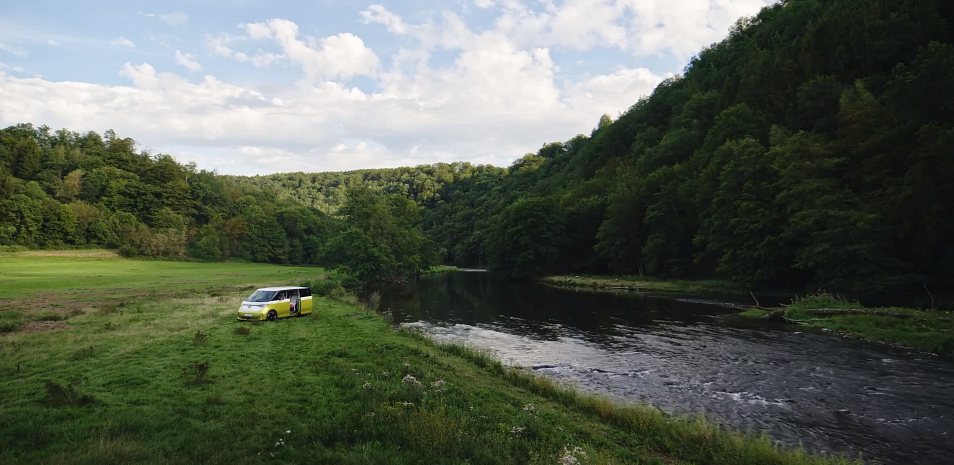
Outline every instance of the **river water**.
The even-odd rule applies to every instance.
[[[486,272],[457,272],[425,276],[404,286],[384,290],[381,308],[392,310],[396,323],[422,327],[438,340],[459,342],[492,349],[503,362],[535,369],[537,373],[619,400],[648,403],[675,414],[701,413],[745,431],[768,434],[772,439],[790,447],[801,445],[811,452],[843,454],[870,463],[899,464],[952,464],[954,455],[954,361],[832,335],[819,331],[744,319],[735,315],[731,299],[646,293],[598,293],[554,288],[535,283],[519,284],[501,280]]]

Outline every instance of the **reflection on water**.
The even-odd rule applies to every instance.
[[[882,346],[795,328],[777,326],[736,317],[730,300],[661,296],[633,293],[608,294],[556,289],[536,284],[520,284],[499,280],[487,273],[459,272],[426,276],[413,284],[385,290],[381,307],[392,309],[398,323],[424,326],[437,339],[458,341],[493,349],[504,362],[534,368],[542,374],[626,401],[641,401],[675,413],[703,412],[749,432],[768,432],[772,438],[792,447],[800,444],[814,452],[838,452],[878,463],[951,463],[954,452],[954,362],[933,357],[910,354]]]

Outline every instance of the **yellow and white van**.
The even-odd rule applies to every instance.
[[[242,303],[238,311],[238,321],[274,321],[280,318],[295,316],[301,316],[311,314],[313,309],[310,289],[306,287],[271,287],[258,289]]]

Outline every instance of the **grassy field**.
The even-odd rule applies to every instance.
[[[127,260],[110,251],[102,250],[79,250],[75,251],[36,251],[12,253],[0,253],[0,332],[44,330],[65,325],[61,320],[110,305],[119,305],[142,297],[169,297],[194,295],[195,291],[222,292],[245,290],[262,283],[281,283],[321,274],[322,270],[311,267],[295,267],[261,264],[225,263],[200,263],[165,261]]]
[[[550,285],[598,289],[606,289],[633,288],[631,290],[646,291],[682,292],[704,294],[742,295],[747,295],[748,291],[731,282],[714,280],[687,281],[654,279],[646,276],[633,276],[623,275],[617,276],[595,275],[561,275],[541,278],[542,282]]]
[[[0,258],[4,306],[19,298],[39,304],[49,297],[80,311],[66,314],[59,327],[28,331],[22,328],[0,338],[0,463],[87,464],[207,464],[312,463],[359,464],[623,464],[778,464],[845,463],[775,448],[768,439],[740,435],[701,420],[672,418],[642,406],[620,406],[557,386],[546,380],[504,367],[484,353],[458,346],[438,346],[419,333],[395,331],[379,316],[328,298],[316,297],[314,315],[258,325],[236,323],[234,310],[249,291],[241,288],[327,278],[320,269],[253,265],[128,261],[103,254],[99,256],[14,255]],[[94,292],[120,300],[117,304],[84,299]],[[49,312],[33,306],[22,311]]]
[[[794,300],[791,305],[785,308],[784,316],[795,323],[823,328],[854,337],[912,348],[921,351],[950,356],[954,356],[954,314],[947,312],[918,310],[907,308],[887,308],[867,309],[876,312],[885,312],[896,313],[906,317],[871,314],[825,315],[810,314],[808,310],[819,309],[866,309],[859,303],[827,294],[816,294]],[[768,311],[753,308],[743,312],[742,316],[753,318],[760,318],[768,314]]]

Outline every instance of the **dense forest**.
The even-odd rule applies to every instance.
[[[336,264],[367,278],[395,277],[432,263],[485,264],[514,278],[564,272],[644,274],[672,278],[723,278],[758,287],[878,292],[950,286],[954,281],[954,242],[947,228],[954,220],[954,27],[954,3],[942,0],[786,0],[738,21],[726,39],[702,50],[679,76],[666,81],[615,119],[605,115],[590,134],[548,144],[505,169],[461,163],[340,173],[297,173],[250,177],[219,176],[175,163],[169,156],[135,152],[135,143],[107,131],[104,137],[20,125],[0,131],[0,243],[37,247],[113,245],[132,255],[191,255],[198,258]]]

